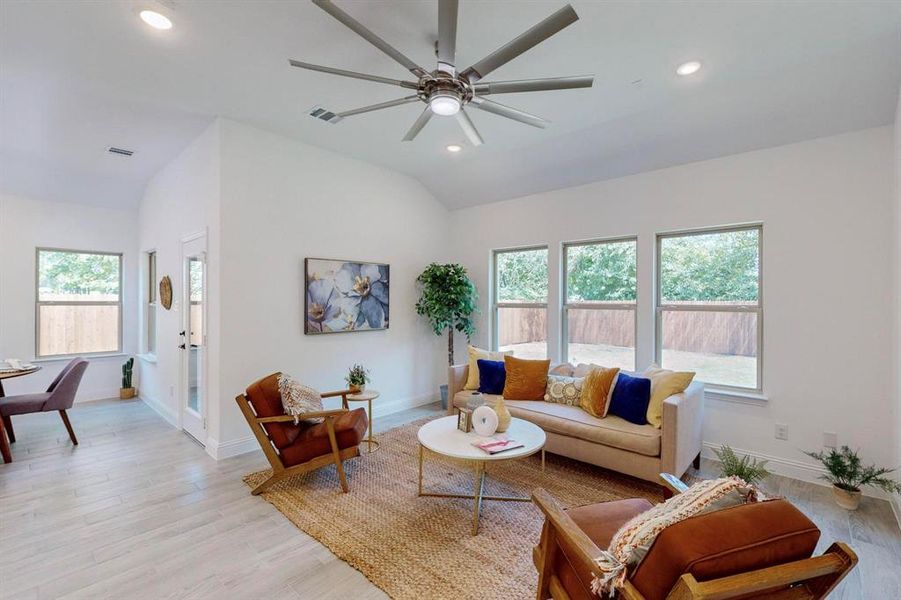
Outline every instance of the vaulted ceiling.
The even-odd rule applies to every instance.
[[[134,206],[148,179],[218,115],[237,120],[414,176],[451,209],[892,122],[901,78],[901,2],[603,2],[571,0],[581,20],[490,75],[488,81],[594,73],[592,89],[510,94],[498,100],[552,121],[544,131],[475,110],[471,117],[487,142],[481,147],[469,146],[453,119],[435,118],[413,143],[400,140],[422,109],[417,103],[352,117],[332,126],[306,115],[313,105],[343,110],[401,97],[399,88],[290,68],[288,58],[402,79],[409,73],[309,2],[272,0],[202,2],[138,0],[98,2],[4,0],[0,6],[0,189],[52,199]],[[457,48],[459,66],[468,66],[562,6],[565,1],[462,1]],[[335,2],[418,63],[434,69],[434,43],[437,36],[437,1]],[[169,31],[152,30],[136,17],[142,8],[154,8],[170,16],[175,26]],[[689,58],[703,61],[702,71],[691,77],[677,77],[675,67]],[[135,150],[129,159],[106,153],[110,144]],[[464,151],[450,155],[445,145],[462,143]]]

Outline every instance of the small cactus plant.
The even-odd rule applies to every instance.
[[[122,366],[122,383],[121,387],[124,389],[129,389],[133,387],[132,384],[134,358],[129,358]]]

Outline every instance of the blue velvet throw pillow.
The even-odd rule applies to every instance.
[[[650,400],[651,384],[651,379],[630,376],[619,372],[611,398],[608,414],[613,414],[635,424],[644,425],[648,423],[646,416]]]
[[[491,394],[502,394],[504,389],[506,377],[505,364],[503,361],[496,361],[481,359],[477,361],[479,372],[479,392]]]

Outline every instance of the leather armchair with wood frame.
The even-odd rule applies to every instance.
[[[812,556],[821,533],[809,519],[783,498],[764,502],[741,505],[692,517],[670,526],[660,533],[639,566],[631,573],[616,598],[630,600],[708,600],[749,599],[796,600],[825,598],[857,564],[856,554],[845,544],[836,541],[820,556]],[[545,490],[537,489],[532,498],[546,516],[539,546],[534,549],[533,557],[539,576],[537,600],[598,600],[591,590],[591,582],[598,570],[595,560],[621,526],[633,517],[651,508],[653,504],[642,498],[607,502],[564,510]],[[676,494],[686,488],[676,477],[662,475],[664,482]]]
[[[342,397],[342,408],[300,414],[301,419],[324,417],[323,422],[317,424],[301,421],[295,424],[295,417],[284,412],[278,385],[279,373],[274,373],[248,386],[245,393],[236,397],[236,401],[274,471],[271,476],[251,491],[256,496],[279,481],[329,465],[335,464],[342,490],[346,493],[349,489],[342,461],[359,456],[359,446],[368,428],[368,419],[364,408],[349,410],[347,397],[352,391],[343,390],[321,394],[323,398]]]

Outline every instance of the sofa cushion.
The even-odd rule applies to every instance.
[[[653,457],[659,456],[661,447],[661,431],[648,425],[638,426],[613,415],[602,419],[593,417],[578,407],[546,402],[505,400],[505,404],[513,417],[525,419],[541,427],[544,431],[583,440]],[[465,407],[470,393],[462,390],[453,397],[453,405],[458,408]],[[499,396],[486,394],[484,398],[487,405],[493,406]]]
[[[528,400],[543,401],[547,383],[550,360],[537,360],[519,359],[512,356],[504,356],[506,376],[506,380],[503,392],[505,399]]]
[[[648,600],[663,600],[682,573],[692,573],[700,582],[811,557],[821,532],[811,521],[789,502],[782,499],[737,506],[692,517],[668,527],[662,531],[630,579],[633,584]]]
[[[602,550],[606,550],[612,537],[621,526],[637,515],[649,509],[653,506],[648,500],[641,498],[635,498],[606,502],[568,509],[567,514],[586,535]],[[555,561],[557,575],[566,591],[572,599],[593,598],[598,598],[589,591],[593,577],[592,573],[580,567],[578,562],[569,559],[573,552],[562,539],[558,538],[561,544],[562,556]]]
[[[281,458],[285,466],[291,466],[303,463],[331,452],[331,446],[326,423],[312,424],[302,421],[301,430],[296,438],[290,445],[280,449]],[[359,445],[366,433],[368,426],[368,421],[365,409],[361,407],[341,414],[336,417],[334,425],[337,445],[339,449],[344,449]]]
[[[597,367],[591,369],[585,377],[579,404],[583,410],[596,417],[603,418],[607,416],[616,378],[619,372],[620,368],[611,368]]]
[[[651,381],[646,378],[633,377],[624,373],[620,373],[613,388],[607,414],[618,416],[632,423],[639,425],[647,425],[647,412],[650,399]]]
[[[661,368],[656,365],[652,365],[644,372],[643,376],[651,380],[651,388],[650,399],[646,415],[647,421],[659,429],[662,425],[663,403],[666,398],[684,392],[695,376],[695,372],[677,372]]]
[[[479,384],[478,391],[482,393],[495,394],[501,394],[504,388],[506,376],[504,362],[484,359],[478,359],[477,362],[479,374]]]
[[[468,353],[468,368],[467,380],[463,389],[472,390],[477,390],[480,384],[479,375],[479,371],[477,363],[478,359],[494,360],[503,361],[505,355],[510,355],[513,351],[499,352],[494,352],[469,345],[467,349]]]

